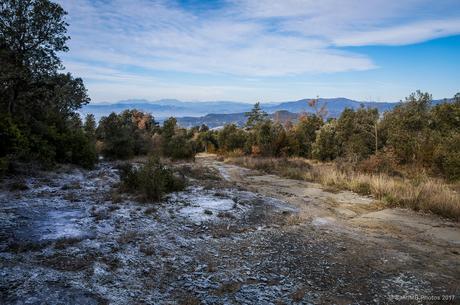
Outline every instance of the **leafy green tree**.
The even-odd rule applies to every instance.
[[[433,164],[436,171],[446,178],[453,181],[456,180],[460,180],[460,132],[453,132],[444,136],[440,139],[439,143],[435,149],[433,159]]]
[[[219,149],[224,152],[229,152],[234,151],[238,149],[243,150],[245,147],[247,139],[247,135],[245,131],[239,128],[234,124],[226,124],[223,129],[219,131],[218,136],[217,135]]]
[[[177,126],[177,119],[173,117],[171,117],[169,118],[163,122],[163,127],[161,131],[161,133],[163,137],[166,141],[174,136],[176,132]]]
[[[351,161],[357,161],[365,159],[378,150],[378,119],[379,117],[377,109],[367,109],[362,107],[355,111],[355,110],[347,108],[343,111],[337,121],[337,137],[340,144],[339,153]]]
[[[164,121],[163,126],[161,130],[162,142],[162,152],[164,156],[174,159],[193,159],[197,149],[195,144],[192,138],[194,136],[194,132],[188,133],[186,129],[180,128],[177,124],[177,120],[173,117],[172,117]]]
[[[250,129],[254,128],[257,124],[261,123],[266,120],[267,120],[268,116],[266,112],[262,110],[259,102],[257,102],[254,106],[250,112],[246,112],[245,115],[247,119],[245,126],[249,129]]]
[[[160,131],[158,124],[151,115],[134,109],[132,110],[126,110],[119,114],[113,113],[106,117],[101,118],[97,131],[97,138],[103,143],[102,152],[106,157],[118,159],[124,159],[140,155],[146,155],[158,149],[154,147],[155,144],[153,138],[154,134]]]
[[[95,140],[96,138],[96,129],[97,127],[95,118],[93,114],[87,114],[87,117],[86,115],[85,120],[83,128],[85,133],[91,140]]]
[[[6,85],[7,101],[7,112],[13,113],[16,105],[31,87],[31,81],[48,76],[55,75],[57,71],[62,65],[57,53],[69,51],[66,42],[69,38],[66,34],[68,25],[64,19],[66,13],[59,4],[53,3],[47,0],[29,0],[25,1],[11,0],[3,0],[0,4],[0,46],[8,61],[7,65],[10,73],[1,76]]]
[[[333,160],[338,157],[339,151],[339,141],[337,135],[337,123],[334,119],[325,124],[318,130],[315,142],[312,146],[312,154],[313,158],[323,161],[329,161]]]
[[[76,110],[90,101],[89,97],[81,79],[75,78],[70,74],[62,74],[57,71],[63,67],[57,54],[68,50],[66,42],[69,38],[66,34],[67,24],[64,19],[66,13],[61,6],[46,0],[31,0],[25,1],[5,0],[0,2],[0,107],[2,114],[6,114],[13,125],[17,127],[28,146],[27,154],[21,154],[21,150],[16,150],[13,154],[16,158],[20,157],[27,161],[32,158],[42,161],[44,165],[50,165],[55,162],[73,162],[90,168],[92,157],[78,157],[79,153],[85,151],[92,152],[94,147],[85,147],[94,143],[81,139],[81,122],[78,117]],[[68,140],[73,138],[82,145],[79,152]]]
[[[401,163],[417,163],[421,165],[426,164],[431,162],[434,149],[434,145],[431,131],[429,127],[429,123],[431,118],[430,109],[432,98],[430,94],[419,91],[413,93],[391,111],[385,113],[382,123],[382,126],[386,134],[386,145],[393,150]]]
[[[199,146],[199,151],[203,151],[207,152],[212,151],[216,151],[219,147],[217,136],[217,133],[211,130],[202,129],[200,130],[204,130],[199,133],[197,137],[197,142]]]
[[[437,144],[434,151],[433,162],[435,170],[450,180],[460,180],[460,93],[457,93],[451,102],[446,102],[439,104],[432,108],[432,117],[430,125],[432,129],[433,135]]]
[[[460,93],[457,93],[451,102],[447,101],[436,105],[432,108],[432,118],[430,126],[433,129],[438,131],[443,134],[447,134],[453,131],[459,132],[460,128]]]
[[[97,133],[98,137],[103,143],[102,153],[105,157],[117,159],[126,159],[134,156],[134,140],[131,134],[131,127],[124,125],[120,116],[113,112],[107,117],[102,117],[97,128]]]
[[[290,139],[289,149],[291,154],[307,158],[312,158],[312,145],[315,141],[316,137],[316,132],[320,129],[323,124],[323,120],[316,115],[307,114],[302,116],[301,117],[297,124],[292,127],[289,131],[288,135]]]
[[[282,125],[278,123],[274,123],[269,120],[263,122],[258,124],[251,132],[254,136],[254,141],[253,145],[257,146],[259,153],[264,156],[272,156],[276,157],[280,155],[285,152],[287,141],[286,133]]]
[[[195,150],[194,143],[191,139],[188,138],[184,132],[175,134],[165,145],[166,149],[166,153],[165,156],[176,160],[185,159],[193,159],[195,154]]]

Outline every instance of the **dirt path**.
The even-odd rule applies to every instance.
[[[266,174],[217,161],[213,155],[203,155],[196,160],[206,166],[210,166],[216,168],[226,180],[257,193],[279,199],[298,208],[298,226],[312,227],[334,234],[346,233],[347,237],[367,244],[357,252],[365,256],[365,252],[378,249],[379,255],[373,259],[384,262],[379,270],[384,270],[387,266],[391,272],[412,272],[422,277],[428,276],[428,281],[450,279],[454,289],[452,293],[457,295],[459,303],[460,283],[460,224],[431,215],[417,213],[411,210],[394,208],[386,208],[380,203],[369,197],[362,196],[349,191],[333,192],[327,191],[319,184],[283,178],[278,176]]]
[[[190,181],[186,191],[172,194],[157,204],[138,203],[131,197],[114,193],[113,188],[120,178],[113,164],[103,162],[96,170],[88,171],[68,167],[52,173],[40,173],[25,180],[23,190],[10,190],[13,180],[4,182],[0,194],[0,304],[406,304],[426,304],[431,302],[421,298],[445,298],[444,303],[454,303],[460,299],[459,228],[457,224],[403,210],[382,210],[370,199],[350,193],[330,193],[313,184],[266,175],[219,162],[211,155],[202,155],[192,164],[183,165],[183,171]]]

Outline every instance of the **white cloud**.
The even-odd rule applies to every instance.
[[[62,4],[70,12],[72,60],[92,61],[111,67],[125,65],[160,70],[197,73],[230,74],[244,76],[273,76],[310,73],[369,70],[375,67],[369,58],[359,55],[330,49],[322,39],[300,37],[296,35],[288,35],[272,32],[263,23],[256,20],[242,20],[237,16],[228,16],[223,12],[205,18],[201,18],[172,6],[167,6],[161,2],[127,1],[118,0],[109,4],[99,2],[62,0]]]
[[[342,46],[355,46],[378,45],[403,45],[421,42],[432,39],[452,35],[460,34],[460,19],[454,19],[452,20],[428,21],[415,23],[382,29],[348,33],[348,34],[334,39],[334,44]]]
[[[224,7],[199,13],[185,9],[173,1],[123,0],[106,1],[98,0],[58,0],[69,13],[71,52],[64,57],[68,69],[86,80],[113,83],[127,81],[134,86],[134,81],[142,83],[147,69],[151,75],[159,71],[212,75],[231,75],[243,78],[285,76],[367,70],[377,68],[373,61],[363,54],[341,51],[341,46],[390,45],[403,45],[460,33],[460,3],[456,0],[366,0],[227,0]],[[150,85],[153,77],[147,77]]]

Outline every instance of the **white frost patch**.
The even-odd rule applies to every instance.
[[[229,199],[223,199],[209,196],[202,196],[204,197],[195,198],[190,206],[185,207],[180,209],[179,212],[180,215],[186,217],[196,223],[198,223],[209,220],[215,218],[220,211],[227,211],[232,209],[234,204],[233,200]],[[212,214],[204,213],[209,210]]]
[[[220,174],[224,179],[224,180],[229,181],[231,180],[231,178],[226,168],[220,166],[218,167],[217,168]]]
[[[79,237],[85,234],[85,232],[81,230],[79,225],[76,222],[80,213],[77,211],[51,211],[47,213],[46,219],[43,223],[41,228],[40,228],[43,233],[40,239],[46,240],[53,239],[65,238],[74,237]]]
[[[222,198],[209,193],[200,188],[194,188],[187,191],[175,194],[172,199],[177,202],[182,202],[184,206],[179,209],[178,212],[180,216],[187,218],[198,224],[204,221],[215,219],[219,212],[232,210],[235,204],[233,200],[228,198]]]
[[[317,217],[313,219],[312,224],[315,226],[323,226],[332,224],[333,221],[334,223],[334,219],[329,217]]]

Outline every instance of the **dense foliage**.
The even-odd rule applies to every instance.
[[[170,118],[165,120],[161,128],[151,115],[135,110],[126,110],[119,114],[113,113],[106,117],[102,117],[96,130],[96,136],[100,143],[100,152],[106,157],[110,159],[127,159],[135,156],[150,155],[160,155],[174,159],[189,159],[193,158],[196,152],[196,142],[192,139],[195,134],[193,130],[188,131],[178,126],[175,118]]]
[[[64,74],[58,71],[63,67],[57,53],[68,51],[66,43],[69,38],[66,34],[67,24],[64,19],[66,13],[61,6],[46,0],[35,0],[25,1],[5,0],[0,3],[0,139],[1,145],[0,151],[0,170],[5,171],[12,160],[39,160],[44,165],[51,165],[56,162],[69,162],[91,168],[96,160],[94,143],[83,128],[76,110],[90,101],[81,78],[74,78],[70,73]]]
[[[254,110],[247,114],[251,123],[242,128],[232,125],[227,125],[214,135],[218,140],[215,149],[224,154],[242,155],[240,154],[279,157],[297,156],[327,161],[339,159],[350,163],[365,171],[394,173],[396,167],[407,166],[427,170],[435,175],[440,175],[448,179],[455,180],[460,179],[460,93],[451,100],[434,104],[430,94],[417,91],[409,96],[392,110],[380,115],[376,109],[369,109],[362,107],[358,109],[347,109],[336,119],[323,120],[325,109],[317,110],[312,105],[314,114],[305,114],[295,123],[289,122],[283,125],[278,122],[269,120],[256,103]]]

